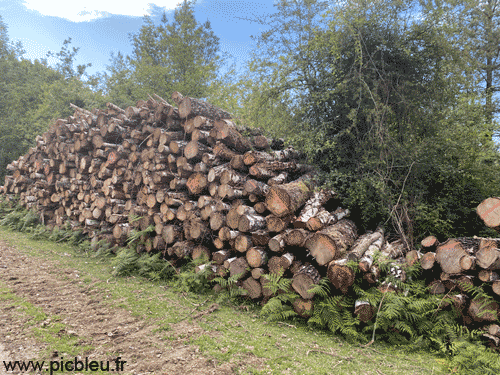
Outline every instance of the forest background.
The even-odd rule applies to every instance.
[[[244,64],[232,65],[209,21],[199,22],[194,13],[195,1],[183,0],[170,16],[165,15],[158,21],[146,16],[139,31],[129,35],[132,54],[111,54],[106,71],[88,74],[89,63],[76,64],[79,47],[72,46],[70,34],[58,52],[41,59],[28,60],[21,43],[14,43],[9,39],[7,23],[0,19],[0,185],[6,172],[6,166],[34,145],[35,137],[47,130],[56,118],[72,115],[71,103],[87,109],[104,108],[107,101],[124,108],[153,93],[169,99],[173,91],[206,100],[231,112],[238,124],[263,128],[271,135],[281,137],[307,155],[308,161],[319,167],[321,183],[334,189],[363,231],[383,225],[395,236],[401,236],[410,247],[425,236],[432,234],[440,238],[491,234],[477,218],[475,208],[484,198],[500,195],[500,162],[498,144],[498,96],[500,76],[500,3],[494,0],[474,1],[393,0],[357,1],[275,0],[272,14],[247,16],[265,26],[265,30],[255,37],[255,47]]]

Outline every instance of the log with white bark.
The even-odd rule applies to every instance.
[[[351,220],[343,219],[341,221],[318,232],[310,236],[306,242],[306,246],[319,265],[325,265],[332,260],[340,258],[353,244],[357,236],[357,232],[356,225]]]
[[[312,266],[313,265],[308,264],[301,267],[297,273],[293,276],[292,283],[292,288],[304,299],[309,300],[314,297],[314,293],[310,291],[312,287],[318,284],[321,278],[321,276],[317,269]]]

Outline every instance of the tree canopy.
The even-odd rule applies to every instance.
[[[269,18],[269,29],[258,37],[258,48],[249,66],[252,77],[253,90],[245,103],[275,113],[276,117],[262,116],[248,116],[244,109],[241,113],[245,120],[287,136],[291,142],[305,151],[313,163],[321,168],[324,182],[336,190],[367,230],[379,224],[389,226],[410,244],[430,233],[446,236],[481,232],[481,224],[475,220],[473,208],[489,194],[495,194],[498,184],[498,154],[490,133],[495,125],[485,108],[483,94],[464,82],[462,54],[450,40],[450,33],[443,31],[444,25],[415,17],[420,7],[412,1],[353,1],[333,7],[326,7],[327,1],[277,1],[277,12]]]
[[[159,25],[155,25],[151,17],[144,17],[144,23],[139,32],[130,36],[133,51],[131,56],[125,57],[120,53],[113,57],[109,70],[111,74],[108,80],[109,95],[116,104],[131,103],[140,98],[152,93],[167,97],[174,91],[179,91],[186,95],[201,98],[207,96],[211,84],[218,75],[218,71],[222,64],[222,57],[219,44],[219,39],[211,29],[211,22],[199,23],[194,16],[194,0],[184,0],[175,10],[171,22],[164,13]]]
[[[496,0],[486,0],[480,3],[467,0],[354,0],[336,3],[322,0],[279,0],[274,2],[275,12],[255,20],[267,28],[255,38],[257,46],[244,69],[221,74],[225,61],[219,42],[208,21],[200,24],[194,16],[195,0],[183,0],[168,19],[165,14],[158,22],[147,16],[139,32],[130,35],[132,55],[113,54],[106,73],[90,77],[85,74],[88,63],[75,67],[74,60],[78,50],[68,37],[57,56],[59,62],[52,68],[43,60],[33,62],[22,58],[22,46],[9,44],[6,25],[0,21],[0,175],[4,173],[6,163],[24,152],[37,135],[47,128],[52,118],[70,115],[69,102],[88,108],[98,107],[107,101],[125,107],[153,93],[168,98],[174,90],[195,98],[205,98],[237,115],[235,121],[264,129],[287,140],[305,152],[310,162],[320,167],[322,183],[335,189],[358,223],[366,229],[381,225],[403,238],[410,248],[421,237],[431,234],[446,237],[487,233],[473,211],[486,196],[497,196],[500,183],[500,160],[494,135],[499,131],[496,119],[498,82],[500,75],[498,5]]]

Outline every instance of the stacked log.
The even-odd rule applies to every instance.
[[[475,237],[469,238],[451,238],[440,244],[435,237],[431,236],[422,240],[422,246],[419,261],[423,271],[422,277],[426,279],[431,294],[440,295],[453,301],[454,306],[460,314],[465,325],[481,328],[487,333],[489,326],[496,322],[500,316],[500,239]],[[484,335],[493,347],[499,347],[500,341],[495,335],[485,333]],[[480,286],[487,297],[477,295],[472,289]]]
[[[142,243],[138,251],[159,252],[174,265],[180,265],[188,259],[204,259],[208,264],[197,267],[223,277],[239,277],[239,284],[251,299],[266,301],[271,297],[268,274],[291,278],[291,287],[300,297],[292,305],[300,316],[309,316],[314,308],[314,286],[327,276],[333,287],[333,293],[349,295],[356,279],[385,291],[398,291],[395,287],[380,278],[379,261],[390,261],[393,276],[404,282],[404,267],[420,260],[433,294],[451,292],[469,321],[490,322],[496,315],[489,310],[499,311],[497,305],[489,303],[488,314],[483,314],[484,305],[467,299],[463,283],[480,281],[489,285],[496,299],[500,293],[500,257],[496,240],[468,241],[454,238],[440,245],[436,238],[429,238],[421,244],[426,253],[408,252],[401,241],[389,242],[383,228],[359,235],[356,225],[349,217],[350,211],[339,207],[333,211],[326,208],[336,204],[336,192],[316,187],[314,167],[301,164],[301,154],[291,147],[285,148],[282,140],[269,139],[259,129],[249,129],[234,124],[229,113],[206,102],[176,92],[171,96],[178,109],[159,96],[139,101],[133,106],[123,109],[111,103],[104,109],[86,110],[73,105],[74,114],[65,119],[57,119],[47,132],[36,138],[36,146],[7,167],[9,173],[0,192],[8,196],[18,196],[22,205],[38,212],[43,223],[51,227],[71,226],[84,232],[94,241],[104,240],[116,247],[125,246],[132,232],[140,230]],[[374,317],[374,307],[365,301],[357,301],[353,311],[365,323]],[[489,202],[484,212],[490,213],[496,203]],[[491,219],[490,227],[500,227],[500,222]]]
[[[141,251],[159,252],[175,265],[189,258],[205,258],[227,271],[228,275],[244,274],[248,280],[242,284],[254,298],[263,298],[255,282],[263,288],[265,274],[284,272],[289,277],[298,274],[294,284],[305,288],[308,276],[317,283],[317,275],[325,276],[327,265],[319,250],[309,251],[306,238],[319,232],[330,239],[332,248],[328,261],[341,256],[357,236],[355,224],[346,218],[348,210],[327,211],[323,206],[336,195],[331,191],[315,192],[314,168],[300,163],[301,154],[281,141],[268,138],[259,130],[236,126],[229,113],[206,102],[176,92],[171,96],[178,109],[157,95],[123,109],[109,102],[104,109],[87,110],[71,105],[75,112],[69,118],[56,120],[47,132],[37,138],[35,147],[8,166],[9,173],[2,188],[3,194],[20,196],[21,204],[37,211],[45,224],[52,227],[68,225],[85,232],[94,241],[105,240],[115,247],[124,246],[133,231],[143,231]],[[252,136],[243,137],[242,131]]]

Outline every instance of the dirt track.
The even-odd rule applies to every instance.
[[[106,298],[105,293],[93,288],[91,283],[84,289],[77,269],[61,269],[56,263],[21,254],[0,240],[0,280],[19,297],[42,309],[49,318],[39,325],[44,328],[52,323],[50,317],[56,315],[63,318],[59,322],[68,327],[62,334],[68,334],[79,338],[78,345],[84,346],[89,345],[95,349],[80,356],[99,361],[113,360],[117,356],[109,353],[118,353],[126,362],[123,373],[131,374],[232,374],[239,368],[249,364],[225,363],[219,365],[199,354],[197,348],[186,344],[191,335],[209,334],[196,325],[190,324],[184,321],[172,327],[174,333],[182,333],[183,337],[167,342],[154,332],[155,327],[147,324],[139,318],[133,317],[126,309],[110,308],[100,301]],[[12,374],[17,372],[6,372],[2,360],[28,360],[32,359],[48,361],[59,358],[65,353],[53,353],[53,358],[41,358],[39,353],[47,346],[42,342],[37,342],[30,326],[25,324],[30,318],[9,303],[0,303],[0,374]],[[258,366],[260,360],[254,358],[254,365]]]

